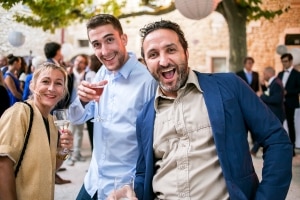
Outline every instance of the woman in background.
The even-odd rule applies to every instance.
[[[32,73],[31,72],[30,67],[31,69],[31,62],[29,63],[29,67],[27,64],[24,58],[24,57],[19,56],[21,57],[19,57],[21,61],[21,65],[20,69],[17,73],[18,78],[20,82],[20,87],[22,92],[23,92],[26,78],[28,74]]]
[[[10,101],[7,90],[6,89],[6,88],[3,77],[2,73],[0,71],[0,92],[1,96],[0,101],[0,118],[1,116],[4,112],[6,109],[10,107]]]
[[[8,60],[8,69],[4,75],[4,79],[7,89],[10,100],[10,105],[13,105],[14,103],[22,100],[22,91],[20,87],[20,82],[17,76],[16,77],[16,72],[20,70],[21,65],[21,61],[20,57],[15,56],[12,54],[11,54],[7,56]]]

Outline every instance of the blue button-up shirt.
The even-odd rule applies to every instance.
[[[92,196],[98,191],[98,199],[104,199],[114,190],[114,177],[118,175],[126,174],[130,173],[134,174],[138,153],[136,134],[136,118],[143,105],[155,94],[157,84],[144,65],[142,65],[132,53],[129,53],[129,59],[123,67],[116,73],[109,72],[106,67],[102,66],[95,76],[94,82],[104,79],[108,80],[108,84],[105,86],[104,91],[99,101],[99,108],[100,114],[104,121],[94,123],[94,131],[93,140],[94,148],[89,169],[84,180],[84,186],[88,193]],[[83,107],[78,97],[69,107],[71,122],[80,124],[97,115],[97,107],[94,102],[90,102]]]

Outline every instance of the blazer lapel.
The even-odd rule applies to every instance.
[[[222,99],[220,91],[220,89],[218,86],[217,82],[214,78],[213,74],[208,75],[204,75],[200,73],[197,73],[198,79],[200,86],[203,91],[203,93],[208,112],[209,117],[211,124],[212,129],[217,149],[219,153],[225,149],[225,117]]]

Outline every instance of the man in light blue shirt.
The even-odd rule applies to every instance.
[[[78,96],[69,108],[71,122],[79,124],[97,116],[98,112],[103,120],[99,122],[94,122],[94,136],[93,141],[94,147],[90,166],[81,189],[77,197],[78,200],[89,199],[105,199],[114,190],[114,177],[130,173],[135,175],[135,167],[138,155],[138,151],[136,135],[136,118],[143,105],[153,96],[157,86],[156,82],[152,77],[145,66],[138,61],[135,55],[126,51],[127,37],[123,32],[120,22],[113,15],[101,14],[91,18],[87,25],[88,36],[96,55],[103,64],[92,83],[82,81],[78,88]],[[98,85],[105,85],[104,90],[101,96],[97,96],[95,91],[91,87]],[[95,102],[95,101],[99,101],[99,109]]]

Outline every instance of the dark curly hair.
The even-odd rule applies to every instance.
[[[183,32],[178,24],[167,20],[160,20],[146,25],[142,28],[140,30],[140,35],[142,38],[142,46],[143,44],[145,39],[148,34],[156,30],[161,29],[168,29],[174,31],[178,36],[180,42],[185,52],[186,52],[188,48],[188,44],[186,40]],[[141,55],[144,59],[144,54],[143,47],[141,47]]]

